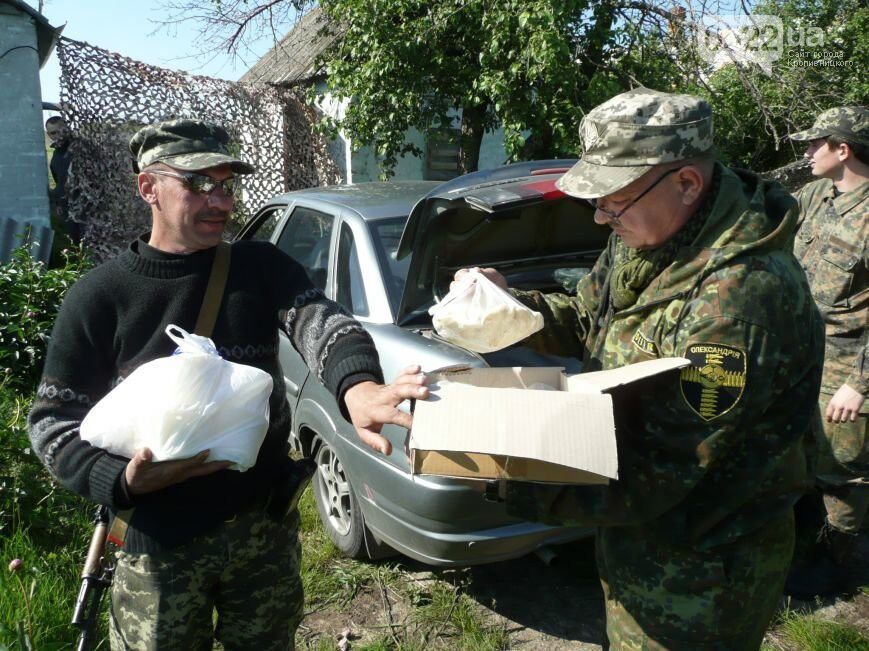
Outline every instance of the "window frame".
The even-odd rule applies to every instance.
[[[297,210],[302,209],[323,215],[332,219],[328,243],[328,254],[325,267],[326,273],[325,285],[322,290],[328,298],[334,299],[334,278],[333,267],[335,259],[336,237],[341,222],[340,213],[333,210],[328,210],[328,206],[306,201],[295,201],[288,209],[281,227],[274,238],[273,243],[277,247],[285,231],[290,225]],[[307,272],[311,271],[302,260],[297,260]]]

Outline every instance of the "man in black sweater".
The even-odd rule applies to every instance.
[[[70,489],[117,512],[133,508],[123,548],[119,553],[112,594],[110,637],[112,649],[210,649],[215,636],[229,649],[292,649],[294,632],[302,615],[303,597],[299,573],[298,512],[274,516],[273,490],[287,471],[289,412],[278,356],[278,327],[282,328],[319,380],[332,391],[365,443],[388,454],[389,442],[377,433],[385,422],[410,427],[410,416],[396,409],[403,400],[428,395],[418,367],[407,368],[392,385],[384,385],[378,357],[370,336],[344,310],[313,287],[302,267],[268,242],[239,242],[232,245],[230,269],[212,338],[225,359],[263,369],[273,377],[269,427],[254,467],[243,473],[228,469],[229,461],[209,460],[207,450],[189,459],[155,462],[149,449],[137,450],[130,460],[83,442],[78,430],[90,407],[143,363],[171,354],[174,345],[163,331],[172,323],[193,332],[217,248],[232,207],[236,175],[252,173],[254,168],[229,154],[227,133],[219,126],[194,120],[174,120],[141,129],[130,142],[140,195],[152,208],[153,229],[116,258],[91,271],[70,289],[58,316],[49,345],[44,372],[29,419],[32,446],[54,476]],[[215,630],[211,619],[214,608],[218,616]]]

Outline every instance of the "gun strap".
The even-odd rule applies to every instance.
[[[207,337],[211,337],[222,300],[229,270],[231,247],[229,243],[222,241],[216,247],[215,255],[203,300],[194,330],[195,334]],[[120,549],[124,546],[127,531],[134,509],[130,508],[117,513],[112,523],[106,540]]]
[[[118,548],[122,548],[124,544],[129,522],[134,509],[130,508],[125,510],[119,511],[115,516],[106,539],[106,544],[110,543],[114,545]]]
[[[206,291],[194,330],[195,334],[206,337],[211,337],[218,314],[228,276],[231,246],[222,240],[217,246]]]

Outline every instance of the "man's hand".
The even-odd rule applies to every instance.
[[[455,283],[461,279],[465,275],[471,271],[475,271],[480,273],[499,287],[507,292],[508,288],[508,285],[505,277],[494,268],[484,268],[474,267],[470,269],[460,269],[455,273],[454,280],[450,287],[451,291],[455,287]]]
[[[357,433],[364,443],[385,455],[390,455],[392,447],[390,441],[380,434],[383,425],[388,423],[410,429],[412,422],[411,415],[398,409],[398,405],[408,399],[426,399],[430,393],[425,384],[426,378],[418,364],[404,369],[392,384],[382,385],[369,381],[356,384],[344,393],[344,402]]]
[[[843,423],[849,420],[853,422],[856,421],[864,401],[864,396],[846,384],[843,384],[829,401],[825,411],[825,417],[828,422],[836,422]]]
[[[135,495],[152,492],[183,481],[192,477],[207,475],[229,467],[233,463],[229,461],[207,461],[210,451],[206,450],[190,458],[157,462],[152,461],[153,454],[149,448],[143,448],[136,451],[125,469],[125,478],[130,494]]]

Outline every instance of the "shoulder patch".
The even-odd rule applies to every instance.
[[[654,341],[646,337],[638,328],[635,332],[632,338],[632,343],[644,353],[657,357],[659,356],[657,347]]]
[[[739,401],[743,395],[747,376],[747,357],[745,351],[726,345],[710,343],[689,344],[684,356],[691,361],[691,365],[682,369],[680,377],[680,385],[682,394],[689,407],[707,422],[730,411]]]

